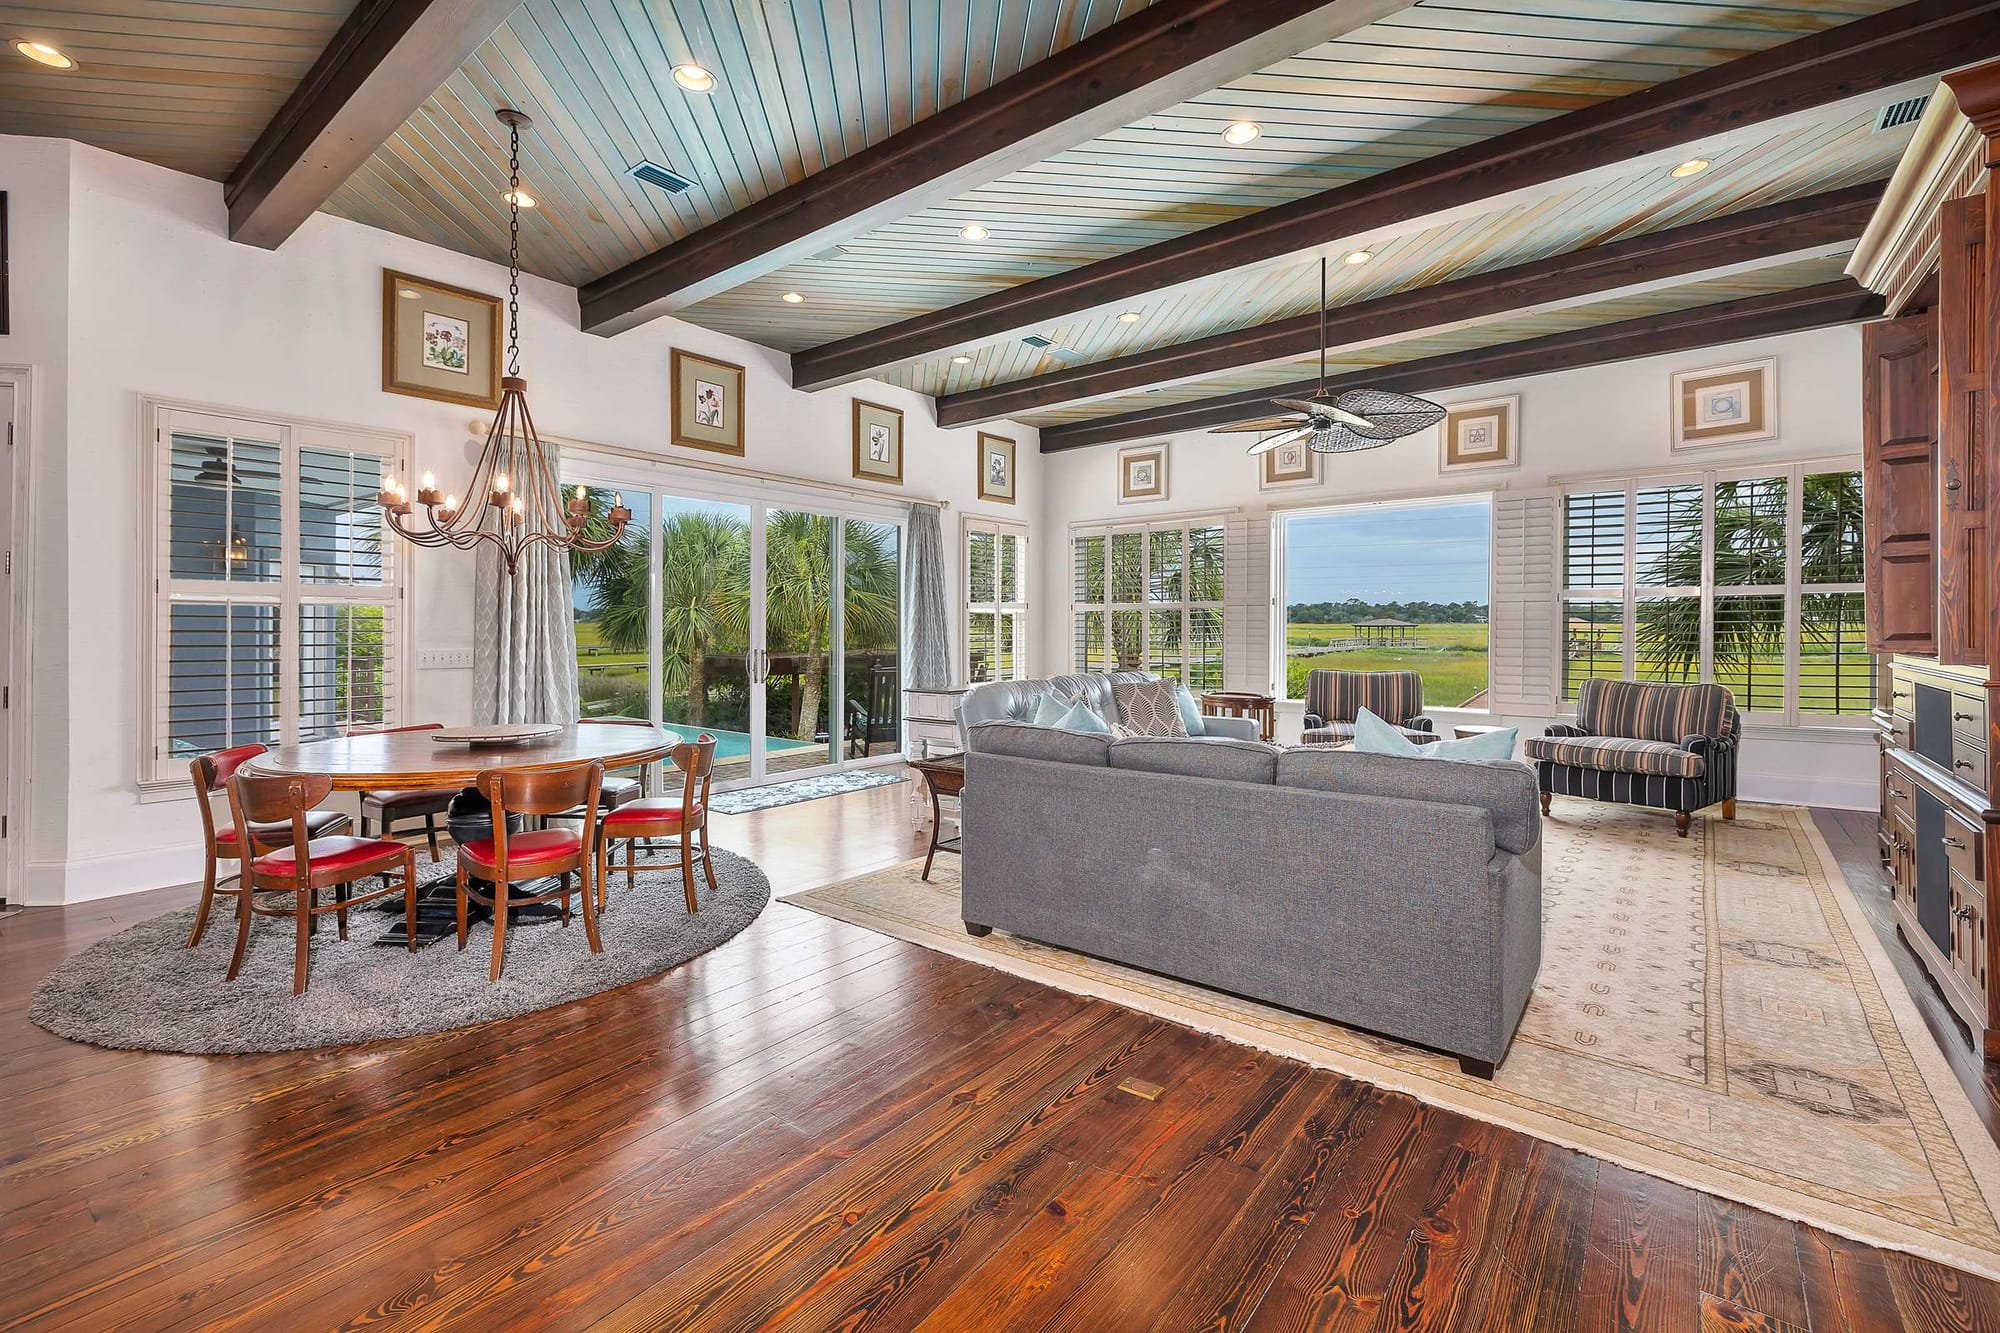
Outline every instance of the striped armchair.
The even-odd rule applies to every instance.
[[[1304,744],[1334,745],[1354,739],[1354,722],[1362,708],[1396,724],[1414,743],[1424,744],[1438,739],[1431,721],[1424,716],[1423,678],[1415,671],[1367,672],[1315,669],[1308,672],[1303,739]]]
[[[1713,684],[1688,685],[1591,679],[1582,682],[1575,724],[1550,725],[1544,736],[1525,742],[1525,754],[1536,766],[1544,814],[1556,793],[1673,811],[1679,836],[1688,836],[1692,813],[1720,801],[1724,819],[1735,818],[1737,754],[1742,724],[1729,689]]]

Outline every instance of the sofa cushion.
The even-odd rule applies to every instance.
[[[1002,720],[978,723],[969,729],[970,748],[976,752],[1039,760],[1107,767],[1112,737],[1108,734],[1087,733],[1036,727],[1030,724]]]
[[[1701,777],[1705,771],[1705,758],[1676,745],[1660,741],[1601,736],[1579,737],[1541,737],[1530,739],[1523,748],[1529,758],[1598,771],[1694,778]]]
[[[1271,785],[1275,779],[1280,749],[1262,742],[1215,737],[1167,737],[1137,736],[1114,741],[1108,750],[1110,767],[1203,778]]]
[[[1187,687],[1179,682],[1174,683],[1176,702],[1186,733],[1190,736],[1198,737],[1206,734],[1206,724],[1197,702]]]
[[[1060,698],[1052,693],[1043,693],[1036,699],[1031,715],[1022,719],[1036,726],[1047,727],[1056,727],[1073,706],[1071,702]]]
[[[1721,737],[1730,733],[1734,698],[1726,687],[1713,684],[1678,684],[1593,678],[1583,681],[1578,700],[1577,723],[1584,731],[1598,737],[1627,738],[1676,743],[1693,736]]]
[[[1182,719],[1176,694],[1178,683],[1161,680],[1113,683],[1112,691],[1116,712],[1114,720],[1128,736],[1160,737],[1185,737],[1190,734]]]
[[[1538,843],[1540,835],[1539,795],[1532,769],[1513,761],[1447,763],[1325,747],[1306,747],[1282,751],[1277,760],[1276,785],[1485,808],[1490,815],[1496,847],[1519,855]]]

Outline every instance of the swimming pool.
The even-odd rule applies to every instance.
[[[686,722],[669,722],[664,724],[665,730],[683,735],[689,740],[704,730],[717,738],[716,760],[724,762],[749,757],[752,739],[749,733],[711,727],[696,727]],[[766,752],[771,755],[815,748],[825,750],[825,742],[797,740],[793,738],[772,736],[766,739]]]

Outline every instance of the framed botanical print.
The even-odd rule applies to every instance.
[[[1168,499],[1167,445],[1159,444],[1120,450],[1118,456],[1119,478],[1118,501],[1120,504]]]
[[[1016,502],[1016,441],[982,432],[978,436],[979,457],[978,498],[1012,504]]]
[[[1752,442],[1777,437],[1776,358],[1765,358],[1733,365],[1677,373],[1672,376],[1672,448],[1676,450]]]
[[[1316,485],[1319,480],[1319,454],[1312,451],[1304,440],[1296,440],[1258,456],[1260,490],[1279,490]]]
[[[745,452],[744,420],[745,372],[741,366],[674,349],[671,356],[672,399],[671,440],[673,445],[742,457]]]
[[[875,480],[901,485],[903,478],[903,414],[900,410],[856,399],[853,403],[852,416],[853,453],[852,474],[856,479]]]
[[[500,345],[501,305],[500,298],[385,269],[383,295],[383,391],[489,409],[499,405],[501,369]]]
[[[1521,401],[1517,394],[1504,397],[1450,405],[1442,425],[1440,468],[1441,473],[1514,468],[1520,464],[1518,429]]]

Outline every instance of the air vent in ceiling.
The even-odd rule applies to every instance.
[[[810,256],[811,260],[818,262],[825,262],[837,260],[843,258],[847,252],[843,247],[835,246]]]
[[[649,161],[642,161],[629,168],[628,174],[635,179],[671,194],[680,194],[690,189],[696,184],[693,180]]]
[[[1894,129],[1914,123],[1922,116],[1930,96],[1926,94],[1910,98],[1887,105],[1879,112],[1875,126],[1877,132]]]
[[[1046,349],[1054,346],[1053,341],[1043,335],[1024,335],[1022,341],[1029,346]]]

